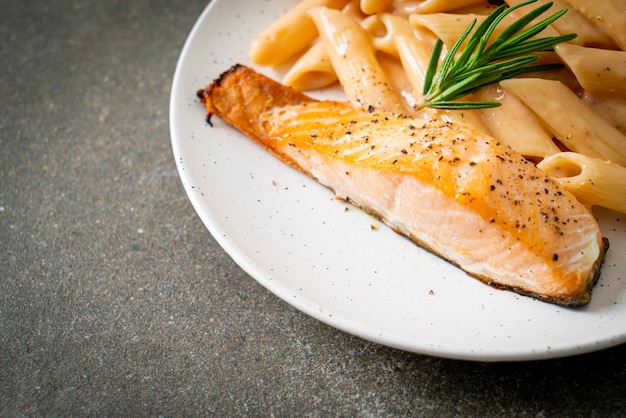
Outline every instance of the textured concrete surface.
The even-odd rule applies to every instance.
[[[168,102],[173,71],[185,37],[207,2],[198,0],[76,1],[2,0],[0,10],[0,416],[162,415],[166,416],[295,415],[322,416],[623,416],[626,412],[626,346],[622,346],[582,356],[548,361],[488,364],[448,360],[407,353],[369,343],[323,325],[277,299],[236,266],[206,231],[188,202],[176,172],[169,141]]]

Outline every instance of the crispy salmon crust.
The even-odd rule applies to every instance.
[[[472,276],[489,285],[564,306],[580,306],[590,302],[592,288],[598,279],[608,246],[590,210],[518,153],[485,134],[460,125],[414,118],[399,114],[356,108],[345,102],[316,100],[270,79],[238,63],[197,94],[208,112],[207,121],[215,114],[282,160],[334,191],[336,195],[367,211],[419,245],[456,265]]]

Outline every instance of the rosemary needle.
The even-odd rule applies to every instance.
[[[488,42],[497,27],[507,15],[519,8],[535,2],[537,0],[529,0],[510,7],[503,4],[496,9],[474,30],[477,20],[472,21],[456,42],[446,53],[438,67],[443,48],[442,39],[437,39],[427,68],[423,90],[422,105],[426,107],[453,109],[475,109],[497,107],[501,103],[489,101],[463,101],[457,100],[475,91],[480,87],[514,77],[522,73],[557,68],[562,65],[532,65],[541,58],[535,53],[552,50],[555,45],[576,38],[576,33],[535,39],[529,39],[541,32],[549,25],[566,13],[568,9],[563,9],[528,28],[524,29],[527,25],[548,10],[554,3],[548,2],[527,13],[502,31],[500,35],[487,47]],[[467,39],[466,48],[459,52]]]

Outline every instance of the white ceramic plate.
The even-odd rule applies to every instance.
[[[571,309],[555,306],[509,292],[492,289],[398,235],[374,219],[345,203],[334,199],[331,192],[277,160],[216,117],[212,128],[205,123],[205,111],[194,94],[237,61],[250,65],[247,53],[251,38],[294,4],[294,0],[275,0],[252,2],[245,0],[213,0],[201,15],[184,46],[173,82],[170,119],[173,151],[180,176],[193,206],[212,235],[244,270],[275,294],[303,312],[332,326],[371,341],[409,351],[443,357],[484,361],[526,360],[559,357],[593,351],[626,342],[626,215],[605,211],[597,211],[604,234],[610,239],[611,247],[590,304],[584,308]],[[263,68],[256,69],[278,79],[278,74]]]

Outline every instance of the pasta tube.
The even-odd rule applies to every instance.
[[[591,48],[568,44],[560,44],[555,47],[556,52],[563,61],[571,70],[575,75],[578,81],[585,90],[594,93],[604,93],[622,95],[626,95],[626,51],[622,51]]]
[[[417,100],[421,97],[431,52],[435,41],[433,37],[423,36],[419,37],[406,33],[401,33],[396,35],[395,40],[399,58],[410,82],[413,87],[414,95]]]
[[[331,85],[337,81],[337,77],[332,66],[326,45],[318,38],[305,53],[300,56],[284,76],[283,80],[283,84],[290,86],[298,90],[310,90],[319,89]],[[342,13],[352,16],[356,19],[363,19],[364,15],[359,6],[359,0],[351,0],[342,8]]]
[[[364,13],[369,15],[386,11],[389,9],[391,1],[387,0],[360,0],[360,7],[363,12]]]
[[[436,35],[449,48],[457,41],[468,26],[475,20],[478,27],[488,16],[468,13],[466,14],[444,13],[433,13],[431,14],[413,14],[408,17],[409,21],[415,29],[426,28]],[[490,42],[499,36],[503,31],[520,17],[523,13],[517,10],[504,18],[501,24],[496,27],[490,39]],[[548,36],[558,36],[558,32],[549,26],[541,32],[541,35],[536,35],[529,39]]]
[[[401,32],[405,29],[402,23],[406,23],[409,31],[413,30],[406,20],[395,16],[381,13],[379,14],[369,16],[362,21],[361,24],[368,33],[373,47],[376,51],[381,51],[396,57],[398,56],[398,52],[395,40],[396,33]],[[391,20],[387,19],[383,20],[383,16],[391,16],[397,19]]]
[[[430,33],[424,30],[420,31],[414,29],[407,19],[388,13],[380,13],[375,21],[379,24],[375,26],[370,18],[366,19],[370,24],[368,30],[371,36],[374,48],[395,56],[399,59],[413,88],[413,97],[420,98],[426,71],[435,39]]]
[[[622,0],[568,0],[569,3],[579,12],[596,25],[603,30],[613,39],[620,49],[626,50],[626,3]]]
[[[332,67],[326,46],[322,41],[317,41],[298,59],[285,75],[283,79],[283,84],[290,86],[298,90],[311,90],[325,87],[330,85],[337,81],[337,77]]]
[[[326,7],[340,9],[349,1],[345,0],[303,0],[263,31],[252,41],[249,54],[252,61],[257,64],[267,66],[276,66],[287,61],[298,53],[307,49],[317,36],[317,30],[307,13],[309,9],[316,7]]]
[[[590,206],[600,206],[626,213],[626,168],[610,162],[573,152],[565,152],[555,154],[546,158],[538,164],[539,168],[562,184],[565,188],[576,196],[579,201]]]
[[[463,32],[475,18],[478,26],[487,17],[478,15],[468,14],[436,13],[432,14],[416,14],[409,16],[409,21],[414,28],[419,29],[427,29],[433,33],[436,37],[440,38],[445,45],[449,48],[459,39]],[[498,32],[493,35],[497,36]]]
[[[326,45],[333,68],[350,102],[360,107],[370,105],[380,109],[401,113],[405,111],[399,96],[393,89],[388,79],[376,58],[375,52],[367,33],[356,20],[340,11],[324,8],[315,8],[309,12],[319,32],[321,39]]]
[[[411,2],[416,4],[412,5],[411,9],[412,13],[421,13],[419,14],[432,13],[444,12],[484,2],[483,0],[425,0],[417,2]]]
[[[537,114],[556,137],[560,141],[570,150],[606,160],[611,160],[618,164],[626,166],[626,137],[622,134],[583,100],[579,98],[561,82],[534,78],[516,78],[501,81],[500,85],[507,91],[515,95]]]
[[[394,12],[395,14],[406,15],[417,13],[432,13],[449,11],[455,9],[475,5],[480,3],[484,3],[484,0],[397,0],[393,1],[387,0],[360,0],[361,10],[367,14],[372,14],[386,12]]]
[[[482,88],[475,95],[476,100],[493,101],[498,100],[502,103],[500,107],[484,109],[480,110],[483,123],[489,134],[498,139],[523,155],[533,157],[544,157],[560,151],[538,117],[514,95],[505,93],[499,85],[490,85]]]
[[[621,133],[626,135],[626,96],[619,97],[617,96],[604,96],[598,97],[585,94],[583,96],[584,100],[592,106],[598,112],[607,118],[615,128],[621,132]]]
[[[406,108],[404,112],[408,113],[414,109],[417,105],[417,101],[413,93],[413,88],[401,63],[397,58],[391,55],[383,53],[378,53],[377,58],[380,65],[389,80],[394,91],[401,97],[402,101]]]
[[[560,34],[576,33],[577,37],[568,43],[579,45],[609,49],[616,49],[615,41],[609,36],[576,10],[571,7],[566,0],[536,0],[535,6],[546,4],[550,1],[554,4],[552,8],[548,13],[567,8],[568,12],[550,25],[556,30]],[[516,5],[525,0],[506,0],[506,3],[510,6]]]

